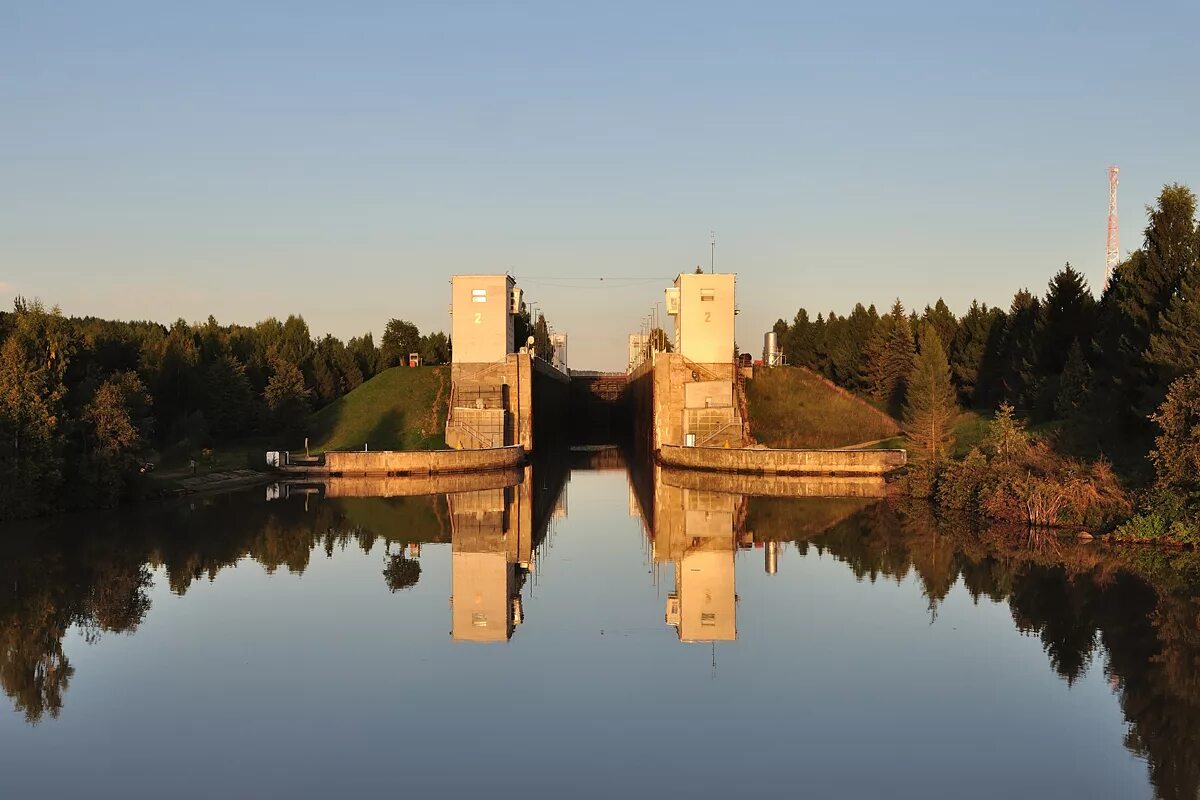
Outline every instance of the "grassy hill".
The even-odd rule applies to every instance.
[[[450,386],[449,366],[411,368],[392,368],[384,371],[338,400],[314,413],[309,421],[310,445],[313,452],[332,450],[361,450],[366,443],[373,450],[409,449],[420,450],[445,448],[444,433]]]
[[[774,448],[840,448],[893,437],[899,434],[899,424],[884,412],[805,368],[795,367],[778,367],[769,369],[756,369],[754,378],[747,382],[747,397],[752,435],[762,444]]]

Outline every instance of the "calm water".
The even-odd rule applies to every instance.
[[[678,488],[668,474],[630,476],[610,459],[577,457],[575,469],[540,467],[515,485],[450,494],[403,497],[348,497],[348,493],[411,491],[413,486],[328,485],[311,491],[256,489],[131,511],[0,530],[0,797],[107,797],[592,796],[1029,797],[1196,798],[1200,789],[1200,573],[1190,553],[1124,552],[995,534],[965,534],[874,500],[766,498]]]

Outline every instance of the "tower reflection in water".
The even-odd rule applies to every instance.
[[[516,486],[448,495],[452,534],[451,598],[452,636],[456,641],[494,642],[508,640],[523,617],[520,591],[533,564],[532,504],[529,495],[531,481],[525,480]]]
[[[566,514],[566,472],[562,469],[543,469],[535,480],[533,467],[525,467],[520,481],[508,486],[447,494],[452,540],[451,573],[451,636],[455,641],[476,642],[500,642],[509,640],[524,618],[521,592],[534,567],[538,549],[546,539],[555,519]]]

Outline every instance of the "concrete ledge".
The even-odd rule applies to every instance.
[[[883,475],[905,466],[908,454],[903,450],[783,450],[740,448],[686,447],[675,445],[664,445],[659,448],[658,457],[662,464],[689,469],[755,474],[800,475]]]
[[[525,462],[525,451],[520,445],[506,447],[470,450],[407,451],[334,451],[325,453],[323,464],[308,466],[289,466],[280,468],[283,473],[299,475],[325,475],[345,477],[427,475],[503,470],[518,467]]]
[[[324,476],[309,478],[300,477],[287,479],[281,484],[287,494],[319,489],[325,497],[397,497],[451,494],[506,488],[520,484],[526,471],[520,467],[499,470],[438,474],[395,476],[370,476],[348,477]]]
[[[661,481],[667,485],[684,489],[718,492],[758,497],[880,498],[888,496],[888,483],[882,475],[754,475],[730,472],[715,473],[710,471],[665,467],[661,469]]]

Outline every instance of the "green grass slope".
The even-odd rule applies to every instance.
[[[899,425],[894,419],[865,401],[843,390],[811,371],[797,367],[778,367],[769,369],[756,369],[754,378],[747,382],[747,398],[752,436],[760,443],[770,448],[840,448],[893,437],[899,434]]]
[[[366,443],[371,450],[429,450],[445,448],[444,432],[450,387],[449,367],[391,368],[377,375],[351,392],[313,414],[309,421],[310,447],[313,452],[332,450],[361,450]]]

